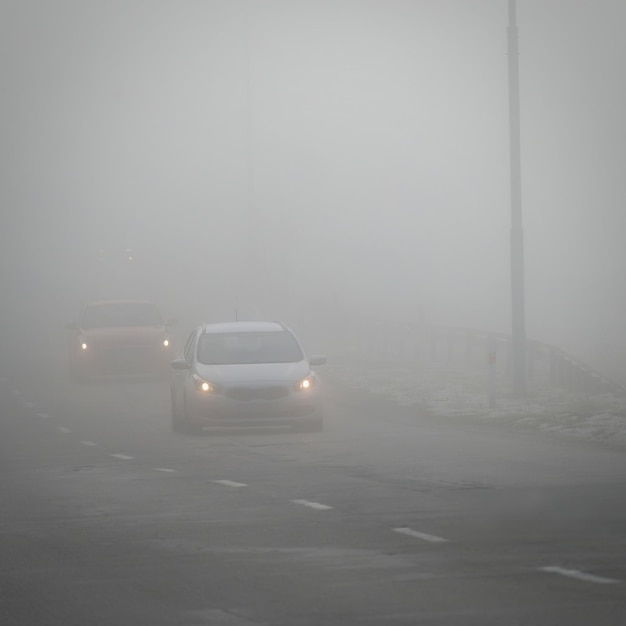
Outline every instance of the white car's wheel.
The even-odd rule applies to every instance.
[[[171,425],[174,432],[184,432],[184,424],[182,418],[181,412],[177,401],[175,393],[173,389],[171,389]]]
[[[172,426],[175,431],[185,433],[191,435],[200,433],[202,429],[198,426],[189,422],[187,414],[186,401],[185,403],[184,390],[183,392],[183,397],[176,403],[173,402]]]

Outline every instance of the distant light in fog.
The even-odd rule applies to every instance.
[[[81,345],[81,349],[84,350],[88,349],[87,348],[87,345],[84,341]]]
[[[170,342],[168,341],[170,340],[166,339],[163,342],[163,346],[166,347],[168,347]]]

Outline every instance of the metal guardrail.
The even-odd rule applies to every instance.
[[[461,327],[429,325],[424,323],[394,322],[366,316],[339,316],[333,319],[315,320],[316,334],[324,340],[316,344],[330,354],[339,352],[363,362],[405,365],[417,368],[435,368],[487,374],[490,356],[495,363],[499,384],[510,384],[512,372],[511,355],[511,335]],[[592,393],[608,392],[626,394],[626,387],[578,358],[555,346],[528,338],[527,343],[527,377],[529,384],[541,384],[573,391]]]
[[[626,388],[593,367],[569,353],[555,346],[536,340],[528,339],[526,345],[526,356],[527,376],[529,383],[539,382],[563,389],[593,393],[608,391],[616,393],[626,393]],[[472,351],[482,346],[485,356],[482,361],[483,366],[488,363],[488,353],[496,352],[496,361],[499,365],[498,369],[506,381],[511,381],[511,335],[462,328],[429,326],[426,331],[432,341],[442,341],[447,347],[447,365],[454,365],[454,352],[460,350],[464,355],[464,366],[470,369],[474,363],[471,356]]]

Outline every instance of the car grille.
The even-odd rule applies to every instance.
[[[125,346],[121,347],[109,348],[100,352],[96,358],[101,368],[108,370],[112,370],[121,372],[140,371],[147,370],[154,367],[159,361],[158,354],[152,347],[146,346]]]
[[[272,400],[281,398],[289,395],[289,388],[282,386],[275,386],[271,387],[240,387],[225,390],[224,395],[232,399],[245,401],[248,400]]]

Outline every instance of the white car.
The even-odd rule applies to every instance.
[[[174,371],[171,386],[172,412],[172,426],[175,431],[195,431],[212,427],[227,429],[278,427],[291,427],[300,430],[320,431],[323,427],[323,406],[320,378],[311,367],[326,363],[326,356],[316,355],[308,358],[293,332],[281,322],[250,322],[239,321],[201,325],[192,332],[185,345],[183,358],[172,361]]]

